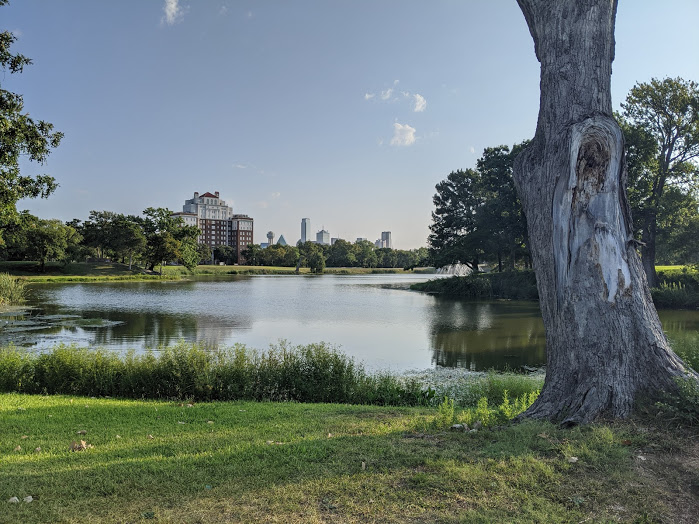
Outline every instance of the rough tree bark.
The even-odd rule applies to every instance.
[[[626,199],[626,179],[623,135],[612,115],[610,88],[617,0],[518,0],[534,41],[536,55],[541,65],[540,109],[535,138],[515,162],[515,179],[527,218],[530,241],[547,341],[547,376],[540,397],[523,416],[556,420],[566,425],[588,422],[602,414],[628,417],[639,394],[675,389],[674,377],[692,374],[671,350],[659,322],[633,241],[629,206]]]

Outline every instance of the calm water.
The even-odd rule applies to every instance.
[[[336,345],[372,369],[387,368],[395,371],[435,366],[467,367],[474,370],[541,365],[545,363],[544,334],[537,303],[527,302],[472,302],[433,296],[407,290],[408,284],[429,279],[431,275],[388,275],[342,276],[258,276],[175,282],[141,282],[37,285],[32,286],[29,312],[0,315],[0,344],[9,342],[42,350],[61,342],[117,350],[155,348],[175,343],[181,339],[215,345],[243,344],[262,350],[282,339],[296,345],[322,341]],[[664,328],[669,333],[699,329],[699,312],[661,311]]]

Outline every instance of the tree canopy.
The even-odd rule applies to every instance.
[[[510,267],[514,267],[518,255],[527,255],[527,241],[526,222],[512,176],[512,166],[515,159],[527,142],[510,147],[504,145],[486,148],[476,164],[476,169],[456,170],[436,186],[437,193],[433,196],[434,208],[428,241],[433,262],[438,267],[459,263],[464,264],[477,272],[479,263],[489,260],[496,261],[500,270],[504,258],[508,258]]]
[[[676,190],[670,198],[665,198],[667,188],[673,187],[686,195],[691,195],[699,189],[699,95],[699,84],[676,77],[659,80],[654,78],[649,82],[636,84],[630,91],[622,105],[622,111],[617,117],[626,139],[628,162],[628,184],[635,229],[641,232],[641,252],[644,269],[650,285],[655,288],[658,282],[655,268],[658,236],[663,226],[671,219],[669,214],[679,210],[670,204],[678,203]]]
[[[52,149],[58,146],[64,134],[54,131],[51,123],[41,120],[33,120],[25,110],[22,95],[5,90],[0,82],[0,245],[3,243],[3,232],[20,218],[16,208],[17,201],[24,198],[48,197],[56,188],[57,184],[54,178],[45,174],[25,175],[20,172],[19,160],[21,155],[33,161],[43,165]],[[33,63],[30,59],[20,54],[13,54],[10,48],[17,38],[10,31],[3,31],[0,35],[0,81],[4,78],[6,73],[14,74],[21,73],[26,65]],[[0,6],[6,5],[8,0],[0,0]]]

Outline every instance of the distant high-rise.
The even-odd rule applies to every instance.
[[[388,248],[392,248],[391,232],[389,231],[385,231],[381,233],[381,247]]]
[[[311,225],[310,222],[310,218],[302,218],[301,223],[301,242],[304,243],[309,240],[310,240],[310,229]]]
[[[283,246],[287,246],[287,243],[285,239],[283,233],[279,238],[277,242],[277,245]]]
[[[325,230],[322,230],[317,232],[316,237],[316,242],[317,244],[328,245],[330,244],[330,236],[329,232]]]
[[[219,246],[229,246],[235,249],[239,263],[244,263],[242,253],[253,241],[253,218],[246,215],[233,213],[233,208],[220,198],[220,193],[217,191],[213,193],[207,192],[201,194],[194,191],[193,198],[185,200],[182,212],[173,213],[173,216],[180,217],[184,220],[185,225],[197,226],[201,232],[198,238],[198,243],[208,245],[212,250]]]

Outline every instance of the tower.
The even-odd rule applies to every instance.
[[[274,241],[274,234],[272,231],[268,231],[267,236],[268,244],[269,246],[273,245]]]
[[[309,240],[310,240],[310,218],[302,218],[301,223],[301,242],[304,243]]]

